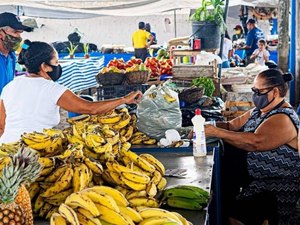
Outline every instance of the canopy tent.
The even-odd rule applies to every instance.
[[[124,3],[116,3],[112,5],[102,6],[100,7],[96,4],[88,7],[83,4],[79,7],[75,5],[77,1],[64,1],[63,4],[57,1],[52,1],[41,2],[43,1],[16,0],[8,1],[0,0],[0,10],[3,11],[13,12],[19,15],[23,15],[31,17],[63,19],[79,19],[103,16],[135,16],[156,15],[183,9],[195,9],[199,7],[202,1],[198,0],[146,0]],[[255,7],[255,6],[278,7],[278,0],[229,0],[229,6],[245,5]]]

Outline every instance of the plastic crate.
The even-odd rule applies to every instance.
[[[122,97],[128,94],[133,91],[140,90],[143,94],[149,87],[149,85],[147,84],[138,84],[134,85],[122,85],[104,86],[99,86],[97,89],[97,100],[111,99],[116,98]]]

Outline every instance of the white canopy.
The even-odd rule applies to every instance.
[[[63,4],[58,1],[47,2],[47,3],[41,1],[17,0],[8,1],[0,0],[0,11],[7,11],[22,15],[33,17],[67,19],[72,19],[89,18],[101,16],[137,16],[154,15],[181,9],[193,9],[198,8],[201,3],[201,0],[142,0],[133,2],[131,1],[127,3],[116,3],[112,5],[105,6],[101,5],[100,7],[96,4],[89,5],[85,7],[82,3],[85,0],[79,1],[64,1]],[[229,6],[244,5],[253,6],[268,6],[277,7],[278,3],[278,0],[229,0]],[[76,7],[76,3],[81,2],[81,7]]]

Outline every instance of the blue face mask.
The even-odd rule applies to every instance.
[[[56,81],[61,77],[62,73],[62,69],[60,65],[55,66],[53,65],[48,65],[52,67],[52,71],[51,72],[47,72],[47,73],[52,80],[55,81]]]
[[[273,88],[271,89],[265,93],[261,94],[256,92],[254,92],[252,98],[253,102],[257,109],[262,109],[266,107],[274,101],[275,97],[270,101],[268,99],[268,94],[272,89],[273,91]]]

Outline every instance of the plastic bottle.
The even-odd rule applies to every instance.
[[[202,117],[200,108],[195,110],[195,115],[192,119],[193,127],[193,153],[194,157],[202,157],[206,156],[207,152],[206,145],[206,141],[204,127],[205,119]]]

